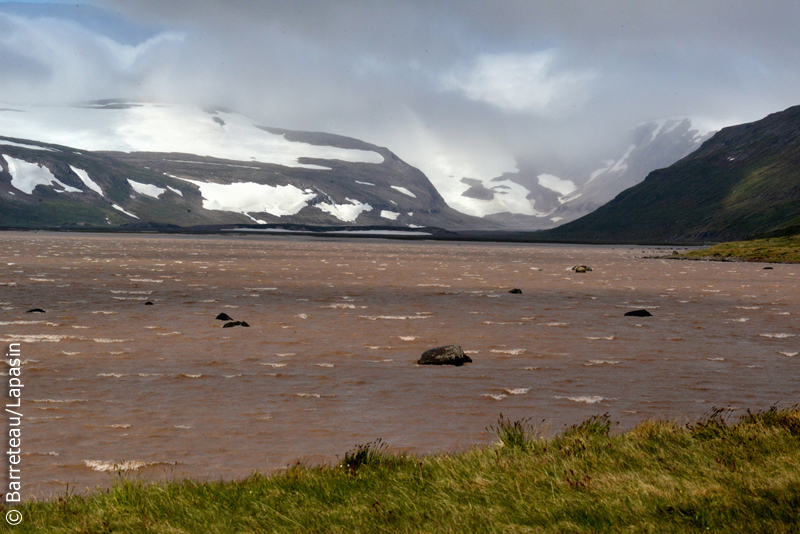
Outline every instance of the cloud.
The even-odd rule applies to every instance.
[[[483,54],[474,59],[470,69],[450,72],[442,76],[442,86],[446,89],[459,91],[471,100],[486,102],[505,111],[528,113],[556,117],[583,105],[587,101],[590,82],[597,76],[589,70],[583,72],[566,70],[558,71],[554,66],[557,54],[555,48],[528,54],[513,53],[495,54]]]
[[[797,103],[800,80],[800,4],[779,1],[714,3],[683,0],[644,0],[636,2],[598,2],[594,0],[510,0],[499,3],[482,2],[397,0],[392,2],[340,1],[182,0],[95,0],[96,10],[70,5],[26,11],[0,3],[0,101],[46,102],[119,97],[148,98],[228,106],[270,126],[345,134],[387,147],[428,175],[437,187],[457,197],[468,188],[461,177],[487,181],[524,165],[533,175],[550,174],[580,185],[607,159],[618,159],[629,145],[632,127],[653,119],[690,116],[716,126],[749,121]]]
[[[168,65],[170,57],[174,57],[184,38],[184,34],[169,31],[160,33],[136,45],[122,44],[107,36],[94,32],[75,22],[49,17],[30,18],[0,13],[0,63],[5,73],[2,90],[2,101],[18,103],[63,103],[119,96],[133,96],[142,89],[142,81]]]

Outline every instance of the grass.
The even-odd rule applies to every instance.
[[[392,532],[472,533],[493,532],[579,533],[600,532],[654,532],[800,533],[800,410],[796,407],[748,414],[732,424],[724,415],[728,412],[717,409],[700,421],[685,426],[663,421],[646,421],[624,434],[610,434],[611,423],[607,415],[594,417],[549,440],[537,436],[526,421],[514,422],[502,418],[492,429],[501,441],[495,446],[455,455],[414,456],[387,452],[379,441],[363,445],[347,453],[338,466],[296,466],[274,476],[256,474],[241,481],[200,483],[189,481],[158,484],[118,477],[112,488],[85,496],[67,495],[50,502],[29,502],[17,507],[25,519],[16,527],[0,524],[1,532],[84,533],[129,533]]]
[[[724,243],[704,249],[694,250],[676,257],[695,259],[730,260],[791,263],[800,263],[800,234],[795,235]]]

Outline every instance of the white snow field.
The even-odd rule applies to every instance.
[[[5,136],[39,141],[93,151],[185,153],[224,159],[278,164],[286,166],[328,170],[328,167],[298,163],[298,158],[303,157],[378,164],[384,162],[384,157],[375,151],[345,149],[288,141],[281,135],[272,134],[256,127],[253,120],[238,114],[219,111],[213,115],[193,106],[150,104],[132,104],[124,110],[85,106],[3,106],[14,111],[0,111],[0,131]],[[224,120],[224,126],[215,122],[213,118]]]
[[[146,184],[138,182],[128,179],[128,181],[131,186],[137,193],[148,196],[154,198],[158,198],[162,194],[166,192],[166,189],[157,187],[157,186],[150,184]]]
[[[413,198],[417,198],[415,194],[414,194],[409,190],[405,188],[400,186],[396,186],[392,185],[391,188],[396,190],[404,194]]]
[[[576,190],[577,186],[571,181],[562,179],[554,175],[548,174],[539,174],[537,178],[540,185],[557,193],[563,197],[568,195]]]
[[[112,207],[125,214],[134,218],[139,219],[139,217],[127,211],[120,206],[116,204],[112,204]]]
[[[100,186],[90,178],[88,174],[85,170],[70,166],[70,168],[82,181],[87,187],[96,192],[100,195],[105,196]]]
[[[268,213],[275,216],[294,215],[308,205],[308,201],[316,197],[315,193],[302,190],[292,185],[285,185],[273,186],[248,182],[225,184],[203,182],[186,178],[175,177],[199,187],[203,200],[204,209],[237,212],[246,215],[250,213]]]
[[[359,215],[365,211],[370,211],[373,209],[371,205],[348,198],[345,199],[350,203],[348,204],[321,203],[316,204],[315,207],[323,211],[332,215],[343,222],[355,222]]]
[[[5,158],[7,162],[9,171],[12,177],[11,184],[13,187],[25,193],[30,195],[38,185],[49,186],[53,186],[55,191],[61,193],[67,192],[82,193],[82,190],[67,185],[61,182],[46,168],[34,163],[31,163],[5,155],[0,157]],[[58,190],[59,186],[62,190]]]
[[[0,139],[0,145],[6,145],[24,148],[29,149],[40,150],[52,152],[59,152],[56,150],[51,148],[34,145],[19,143]]]

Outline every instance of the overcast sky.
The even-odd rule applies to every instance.
[[[632,126],[653,119],[688,116],[711,127],[750,121],[800,103],[800,3],[785,1],[524,1],[486,2],[394,0],[390,2],[218,0],[94,0],[91,6],[70,4],[49,10],[0,3],[0,102],[60,103],[103,98],[127,97],[228,106],[271,126],[338,133],[386,146],[439,182],[450,176],[488,179],[513,170],[523,159],[544,173],[557,169],[589,169],[624,152]]]

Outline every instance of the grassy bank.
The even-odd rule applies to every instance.
[[[611,424],[606,417],[594,417],[552,439],[537,439],[527,423],[502,420],[493,428],[504,445],[453,455],[410,456],[386,453],[379,443],[362,446],[345,454],[341,465],[333,467],[298,466],[276,476],[255,475],[239,482],[146,484],[121,478],[111,490],[86,496],[69,496],[52,502],[22,504],[23,523],[15,527],[0,526],[1,532],[82,533],[131,532],[182,533],[285,532],[570,532],[742,532],[800,532],[800,408],[752,413],[733,424],[718,410],[700,422],[684,426],[650,420],[621,435],[608,435]]]
[[[733,260],[771,262],[800,263],[800,234],[797,235],[724,243],[706,249],[694,250],[679,256],[691,259]]]

